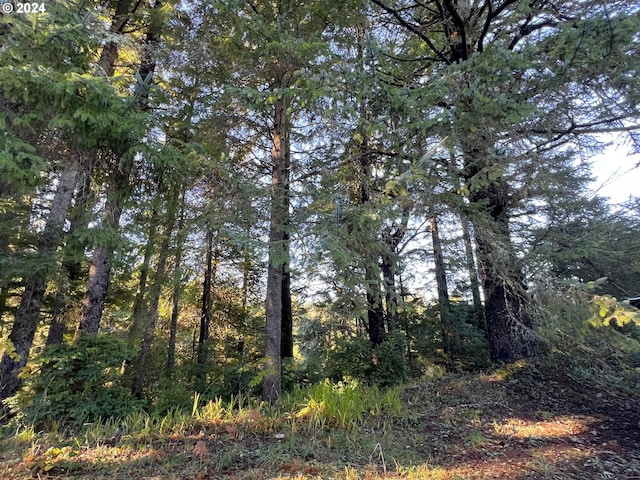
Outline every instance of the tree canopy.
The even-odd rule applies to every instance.
[[[25,408],[35,397],[47,402],[44,381],[100,404],[112,394],[127,405],[167,408],[193,390],[210,396],[248,390],[275,404],[283,389],[329,376],[389,385],[421,373],[427,363],[481,366],[543,355],[554,349],[543,327],[548,319],[540,299],[578,289],[623,300],[640,294],[637,198],[618,206],[590,192],[590,159],[613,138],[640,152],[640,15],[635,1],[478,0],[218,1],[63,1],[47,3],[45,13],[0,15],[0,330],[3,335],[0,386],[6,419],[15,413],[13,398]],[[52,381],[57,369],[77,382]],[[98,407],[69,418],[104,414]],[[78,383],[84,374],[92,378],[84,392]]]

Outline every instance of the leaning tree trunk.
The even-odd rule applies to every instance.
[[[113,239],[109,239],[105,244],[95,246],[92,257],[86,291],[82,303],[79,323],[74,339],[75,343],[84,335],[95,335],[98,331],[104,307],[110,279],[110,261],[115,247]],[[126,159],[121,168],[117,168],[108,187],[107,196],[102,215],[103,226],[112,234],[118,231],[122,208],[126,196],[125,192],[127,188],[132,167],[132,159]]]
[[[84,247],[78,240],[74,240],[74,232],[87,228],[90,220],[90,215],[89,211],[93,194],[91,187],[91,156],[87,155],[83,157],[82,165],[73,207],[68,215],[69,229],[66,235],[68,239],[64,248],[66,254],[62,264],[63,275],[67,277],[57,283],[57,289],[54,295],[54,303],[51,322],[46,342],[47,347],[63,343],[68,326],[67,312],[73,307],[73,301],[71,294],[72,289],[79,287],[80,283],[83,279],[83,269],[80,254],[84,252]]]
[[[19,370],[26,365],[37,327],[49,272],[45,270],[34,273],[26,279],[25,286],[9,337],[16,354],[5,353],[0,362],[0,399],[5,399],[15,394],[20,386]],[[58,187],[54,196],[46,226],[38,242],[38,254],[44,258],[53,255],[59,246],[62,238],[64,223],[67,217],[71,204],[78,174],[78,165],[74,162],[69,162],[60,175]]]
[[[109,32],[113,35],[119,34],[123,32],[131,16],[141,3],[130,0],[116,0],[114,16],[112,18]],[[99,60],[97,64],[99,70],[98,74],[108,77],[114,76],[115,70],[115,66],[119,50],[119,42],[114,40],[109,40],[104,46]]]
[[[105,245],[96,245],[93,252],[86,292],[82,302],[80,319],[74,341],[86,334],[93,335],[97,333],[104,308],[110,277],[110,262],[116,246],[111,238]],[[129,150],[135,140],[131,139],[116,148],[115,154],[121,159],[114,167],[107,190],[105,205],[102,216],[103,225],[110,233],[118,232],[122,209],[130,191],[130,178],[133,167],[133,159]],[[149,85],[157,64],[151,50],[161,37],[163,26],[158,13],[162,7],[162,1],[156,0],[150,16],[151,20],[146,34],[138,73],[144,82],[138,86],[138,100],[134,107],[143,110],[148,109]],[[129,0],[119,0],[113,20],[111,34],[122,33],[129,17],[140,5]],[[112,76],[118,53],[118,43],[108,41],[103,50],[98,64],[107,76]]]

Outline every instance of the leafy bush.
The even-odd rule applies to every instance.
[[[18,399],[22,406],[22,413],[27,421],[42,427],[63,423],[75,426],[109,417],[123,417],[142,406],[141,401],[132,398],[128,387],[122,383],[121,363],[128,357],[128,351],[125,343],[108,335],[84,336],[76,343],[69,345],[60,345],[48,348],[39,359],[40,374],[29,378],[26,387],[20,395],[27,398]]]
[[[443,340],[444,335],[440,309],[437,303],[426,306],[419,305],[412,305],[401,315],[400,320],[407,332],[407,340],[411,353],[408,359],[408,367],[412,377],[420,378],[426,370],[435,365],[442,365],[449,369],[462,371],[483,369],[489,366],[490,362],[488,343],[484,331],[478,328],[473,306],[463,301],[452,300],[450,305],[451,317],[446,332],[448,344],[446,350]]]
[[[571,291],[567,289],[563,295],[549,295],[544,298],[545,309],[538,315],[538,326],[540,332],[551,348],[549,361],[568,370],[569,375],[580,381],[596,381],[611,382],[625,389],[637,392],[640,387],[640,373],[638,367],[640,363],[640,312],[617,302],[615,298],[608,296],[594,296],[585,291]]]
[[[316,354],[312,354],[307,358],[303,360],[295,357],[291,358],[283,359],[282,368],[282,389],[285,391],[292,391],[294,387],[313,384],[322,380],[326,377],[320,357]]]
[[[369,384],[384,386],[398,385],[407,379],[407,370],[404,356],[406,347],[404,336],[401,331],[396,330],[391,332],[381,344],[372,348],[370,342],[363,338],[347,338],[339,340],[336,344],[334,350],[329,353],[327,369],[332,379],[339,380],[346,378],[354,378],[359,379]]]
[[[153,414],[157,416],[166,415],[173,411],[186,411],[192,406],[193,400],[193,393],[189,387],[182,382],[180,382],[178,377],[173,376],[161,382],[159,386],[159,392],[158,396],[153,403]]]
[[[406,348],[404,335],[399,330],[393,330],[387,337],[383,343],[373,349],[372,366],[369,382],[381,386],[390,386],[397,385],[407,380],[407,370],[404,356]]]
[[[330,377],[335,380],[340,380],[345,377],[364,379],[368,376],[371,368],[372,354],[370,342],[367,339],[359,337],[350,337],[346,338],[341,338],[337,340],[333,349],[328,353],[327,364],[327,370]]]

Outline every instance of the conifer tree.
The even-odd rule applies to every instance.
[[[517,211],[533,198],[530,194],[545,169],[552,170],[559,156],[547,153],[573,143],[579,148],[584,136],[611,131],[628,131],[638,128],[624,122],[638,118],[638,100],[633,71],[637,71],[637,62],[629,62],[629,54],[637,50],[638,19],[633,13],[633,2],[618,2],[608,8],[597,2],[514,2],[510,0],[470,2],[434,1],[424,2],[371,0],[409,36],[404,60],[420,63],[425,73],[420,82],[431,82],[434,91],[432,109],[440,118],[433,135],[450,136],[463,160],[460,173],[465,185],[463,192],[471,203],[468,210],[476,238],[477,254],[485,296],[485,311],[492,359],[509,360],[536,355],[542,348],[534,331],[522,260],[512,239],[512,219]],[[419,59],[412,52],[417,44],[425,54]]]
[[[26,364],[39,320],[47,281],[59,267],[59,248],[65,233],[64,226],[68,217],[80,171],[85,167],[87,156],[95,155],[101,140],[112,140],[132,128],[121,119],[128,102],[101,77],[93,75],[93,54],[98,46],[100,29],[96,13],[92,8],[72,2],[60,2],[53,6],[35,30],[28,18],[11,17],[12,29],[3,37],[6,42],[1,76],[8,81],[3,81],[3,103],[8,105],[15,125],[22,125],[39,133],[34,136],[23,136],[18,130],[16,136],[4,136],[4,164],[32,162],[31,173],[45,178],[56,185],[47,213],[42,220],[46,227],[41,231],[37,231],[35,224],[24,224],[25,228],[32,231],[32,255],[34,263],[20,261],[24,288],[9,337],[13,345],[3,354],[1,378],[3,399],[14,394],[20,383],[18,376],[19,370]],[[79,10],[84,16],[77,16]]]

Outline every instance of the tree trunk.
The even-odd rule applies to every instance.
[[[214,233],[212,227],[209,227],[207,231],[206,240],[205,269],[205,273],[203,281],[203,290],[197,352],[197,363],[199,376],[203,382],[206,380],[206,365],[208,354],[208,347],[207,343],[212,315],[212,288],[214,272],[213,258],[214,240]]]
[[[140,352],[135,365],[134,384],[133,382],[132,393],[136,398],[142,398],[144,384],[147,364],[155,334],[155,329],[158,316],[159,300],[166,275],[165,274],[167,260],[169,255],[171,234],[175,225],[176,215],[176,206],[178,189],[175,186],[175,192],[172,199],[169,200],[168,211],[157,262],[155,277],[149,293],[149,304],[143,328],[143,335]]]
[[[383,342],[385,335],[384,322],[385,318],[384,311],[384,307],[382,301],[382,292],[380,286],[379,272],[376,266],[370,264],[365,268],[365,273],[367,284],[367,292],[366,296],[367,302],[367,330],[371,344],[375,346],[379,345]]]
[[[395,329],[398,324],[398,316],[399,304],[402,300],[401,295],[398,294],[396,286],[396,275],[398,272],[398,248],[406,233],[411,207],[404,205],[402,211],[402,218],[400,224],[395,226],[395,231],[391,228],[387,231],[385,231],[383,236],[385,247],[385,251],[382,256],[381,267],[385,289],[386,311],[386,319],[388,331]]]
[[[49,272],[46,269],[35,273],[25,281],[25,286],[9,337],[18,357],[5,352],[0,363],[0,399],[5,399],[15,394],[20,386],[19,370],[26,365],[37,327]],[[44,258],[55,253],[62,239],[64,223],[67,217],[71,204],[78,174],[78,165],[74,162],[69,162],[60,175],[58,186],[51,207],[47,223],[38,243],[38,253]]]
[[[147,284],[150,267],[151,258],[156,244],[156,236],[160,220],[158,209],[161,197],[162,185],[162,173],[160,173],[156,185],[156,193],[153,204],[147,237],[147,242],[145,246],[143,261],[140,270],[140,275],[138,283],[138,291],[134,303],[132,318],[129,335],[131,341],[137,341],[143,331],[144,317],[148,309],[147,300]]]
[[[185,197],[184,192],[182,194],[178,224],[178,233],[176,239],[176,248],[174,260],[173,298],[172,310],[170,322],[170,333],[167,358],[167,375],[170,376],[173,372],[175,364],[175,353],[180,301],[182,273],[181,265],[182,261],[183,246],[186,234],[185,225]]]
[[[514,361],[519,359],[532,357],[540,353],[540,339],[532,329],[532,320],[527,310],[527,299],[526,288],[521,278],[514,272],[513,276],[506,276],[495,271],[503,268],[493,261],[496,255],[503,255],[499,247],[476,236],[478,247],[478,257],[481,268],[485,298],[485,309],[487,324],[487,333],[491,354],[491,358],[495,361]],[[514,255],[509,255],[512,261],[518,262]]]
[[[430,225],[433,247],[435,270],[438,298],[438,304],[440,315],[443,346],[444,353],[450,353],[453,346],[455,335],[452,330],[451,313],[451,308],[447,285],[446,270],[438,228],[437,220],[432,210],[432,215],[430,219]]]
[[[283,265],[283,271],[282,276],[283,280],[282,291],[282,321],[281,328],[282,332],[281,337],[281,358],[284,359],[293,357],[293,318],[291,292],[291,273],[287,265]],[[288,247],[285,255],[288,256]]]
[[[68,328],[66,314],[71,307],[73,301],[70,295],[71,290],[78,287],[83,279],[82,264],[78,257],[84,250],[84,246],[72,237],[75,231],[87,228],[90,217],[89,211],[93,194],[91,187],[91,167],[90,156],[84,156],[81,166],[80,178],[78,182],[77,190],[73,207],[68,215],[69,229],[67,236],[69,240],[65,246],[65,258],[62,264],[63,271],[67,278],[58,283],[54,301],[53,314],[45,346],[55,345],[63,343],[65,334]]]
[[[366,327],[371,344],[375,346],[381,344],[384,339],[385,333],[384,323],[385,319],[382,290],[380,285],[379,256],[376,252],[368,251],[372,248],[365,244],[363,253],[362,251],[364,265],[367,311],[367,323]],[[360,157],[360,176],[361,174],[359,204],[362,207],[367,208],[370,201],[371,153],[369,150],[366,137],[362,137],[364,138],[361,148]],[[369,236],[369,241],[373,241],[374,233],[370,231],[365,233]],[[364,105],[360,108],[364,109]]]
[[[288,182],[287,168],[289,152],[287,151],[288,143],[288,128],[286,114],[286,99],[276,101],[273,132],[272,165],[272,191],[269,239],[269,256],[267,278],[265,339],[265,373],[263,379],[263,399],[272,404],[280,398],[281,392],[281,360],[282,334],[284,269],[287,264],[286,232],[285,232],[288,214],[287,196]]]
[[[485,316],[480,293],[480,286],[476,266],[474,253],[473,251],[469,229],[469,224],[465,217],[461,217],[461,224],[463,240],[465,251],[465,261],[470,281],[470,285],[472,294],[474,308],[475,326],[480,330],[486,333],[486,323]]]
[[[115,246],[111,238],[103,245],[95,245],[92,257],[86,291],[82,303],[79,324],[74,337],[76,343],[82,335],[95,335],[98,331],[104,307],[109,284],[110,270],[110,262]],[[107,198],[102,215],[103,224],[109,233],[114,235],[119,229],[119,222],[121,214],[121,208],[124,201],[123,189],[122,185],[128,185],[129,178],[132,166],[131,161],[127,161],[122,170],[118,169],[118,174],[114,176],[108,188]]]
[[[540,339],[532,329],[532,319],[527,309],[528,297],[523,279],[520,261],[515,254],[509,232],[509,186],[504,178],[499,178],[489,186],[475,189],[472,193],[472,202],[486,204],[486,210],[478,214],[474,226],[477,248],[477,255],[485,297],[485,312],[488,338],[492,361],[509,361],[536,356],[540,351],[541,346]]]
[[[284,162],[283,197],[284,229],[283,233],[284,261],[282,268],[282,302],[281,343],[281,358],[293,358],[293,317],[291,291],[290,252],[290,236],[288,231],[291,221],[289,213],[290,199],[290,172],[291,168],[290,159],[290,138],[288,130],[284,132]],[[285,118],[285,129],[289,128]]]
[[[392,257],[395,253],[387,253],[383,254],[381,266],[385,293],[386,315],[385,314],[387,329],[389,332],[395,329],[397,325],[398,311],[398,307],[395,276],[395,258]]]
[[[134,3],[133,0],[117,0],[115,11],[111,23],[109,33],[113,35],[122,33],[128,22],[131,14],[136,10],[139,3]],[[98,62],[99,74],[109,77],[113,76],[115,72],[115,66],[118,55],[119,45],[118,41],[107,41],[104,46],[100,58]]]
[[[64,315],[66,308],[66,296],[60,289],[55,295],[52,316],[46,341],[46,347],[62,344],[64,339],[64,335],[66,330],[66,323],[64,319]]]
[[[111,240],[104,245],[95,245],[90,269],[86,292],[82,304],[81,315],[74,339],[75,342],[84,334],[95,335],[98,330],[104,307],[109,284],[110,270],[110,261],[115,248],[115,243]],[[119,156],[120,160],[112,173],[107,190],[107,196],[102,217],[103,224],[109,232],[114,234],[119,231],[119,223],[123,205],[129,194],[131,172],[133,168],[133,159],[128,152],[133,142],[124,142],[114,153]],[[138,73],[146,82],[150,82],[156,66],[155,60],[150,51],[155,42],[161,37],[162,27],[157,14],[162,5],[160,1],[156,0],[151,16],[152,19],[145,37],[142,56]],[[111,33],[122,33],[130,14],[137,9],[139,3],[133,3],[129,0],[119,0],[113,20]],[[108,42],[105,46],[98,63],[107,76],[113,76],[119,46],[114,42]],[[148,84],[138,86],[138,103],[134,108],[147,109],[149,91]]]

